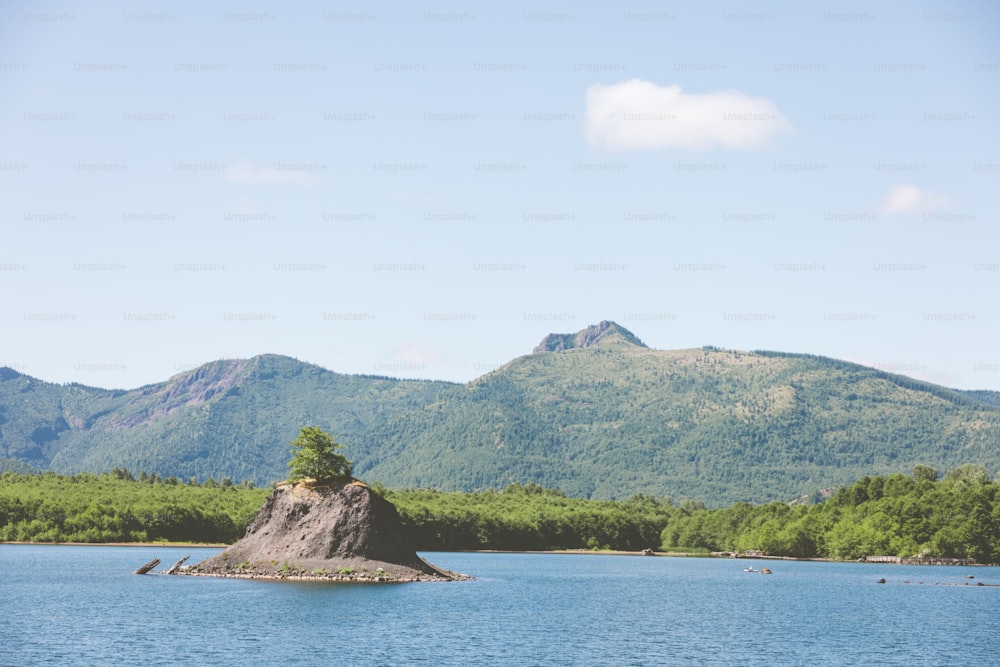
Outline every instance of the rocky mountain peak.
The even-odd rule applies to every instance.
[[[574,333],[566,334],[549,334],[533,349],[533,353],[554,352],[568,349],[601,346],[626,344],[646,348],[645,344],[631,332],[614,322],[605,320]]]

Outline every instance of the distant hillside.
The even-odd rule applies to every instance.
[[[269,355],[246,360],[215,362],[162,383],[126,392],[47,384],[7,370],[0,371],[0,453],[9,463],[65,472],[123,467],[166,475],[248,479],[262,485],[285,477],[289,442],[302,424],[315,424],[340,435],[357,476],[393,487],[435,487],[444,490],[473,490],[532,482],[577,496],[620,499],[638,493],[694,498],[712,505],[792,499],[849,483],[865,475],[910,471],[917,462],[948,470],[969,462],[1000,470],[1000,413],[995,392],[962,392],[830,358],[774,352],[743,352],[711,348],[666,351],[650,349],[617,323],[604,322],[575,334],[550,334],[531,353],[465,385],[342,375],[284,357]]]
[[[635,493],[683,495],[715,504],[792,498],[848,483],[864,475],[910,470],[919,462],[947,470],[963,463],[981,463],[994,472],[1000,465],[1000,411],[974,396],[850,363],[815,356],[731,351],[709,348],[661,352],[618,340],[615,345],[574,348],[520,357],[491,374],[443,394],[437,402],[399,416],[373,431],[369,476],[392,484],[467,489],[527,480],[557,488],[571,495],[618,498]]]
[[[286,357],[265,355],[246,360],[217,361],[174,376],[165,382],[129,391],[112,391],[75,385],[53,385],[11,372],[0,374],[0,460],[2,467],[16,469],[16,463],[62,472],[105,471],[115,467],[152,471],[164,476],[245,479],[264,485],[286,476],[290,442],[303,424],[314,424],[350,440],[378,421],[433,400],[438,392],[453,385],[446,383],[339,374]]]
[[[980,390],[972,390],[961,392],[981,402],[996,407],[1000,407],[1000,392],[996,391]]]

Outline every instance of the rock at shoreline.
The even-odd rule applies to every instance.
[[[260,510],[242,539],[219,554],[194,566],[182,569],[178,574],[272,579],[391,582],[461,580],[469,577],[435,567],[418,556],[414,546],[406,537],[395,506],[357,480],[341,479],[322,484],[300,483],[278,485]]]

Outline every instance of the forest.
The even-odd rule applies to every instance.
[[[757,505],[739,502],[727,508],[709,509],[699,502],[639,495],[618,501],[576,498],[533,484],[513,484],[503,489],[468,493],[418,489],[388,490],[376,481],[370,487],[393,503],[420,550],[505,549],[516,550],[601,549],[637,551],[645,548],[690,553],[760,551],[773,556],[849,560],[871,555],[925,556],[974,559],[978,563],[1000,563],[1000,487],[981,465],[966,464],[941,475],[928,465],[916,465],[911,473],[864,477],[815,504],[770,503]],[[156,542],[232,543],[240,537],[271,490],[224,480],[185,481],[140,473],[137,478],[118,468],[110,473],[77,475],[0,473],[0,541],[61,542]]]
[[[235,487],[228,478],[218,482],[211,478],[200,483],[194,477],[185,482],[173,477],[165,478],[140,472],[138,478],[117,467],[111,473],[63,475],[48,472],[41,475],[31,475],[8,472],[0,475],[0,541],[41,542],[87,542],[91,543],[175,541],[179,542],[230,543],[240,538],[269,493],[270,489],[257,489],[246,483]]]
[[[912,477],[901,474],[867,477],[839,490],[824,502],[810,505],[769,504],[753,506],[740,502],[728,508],[674,513],[661,534],[662,546],[699,547],[715,551],[733,551],[760,550],[767,554],[804,558],[857,559],[868,555],[919,556],[972,559],[979,563],[1000,562],[1000,500],[997,483],[990,480],[984,467],[970,464],[949,471],[938,481],[938,472],[926,465],[915,465]]]
[[[287,474],[287,444],[306,423],[333,433],[351,455],[353,473],[396,489],[423,488],[470,492],[533,483],[576,498],[627,500],[635,494],[694,498],[713,508],[791,500],[823,489],[847,486],[863,476],[907,472],[920,462],[945,471],[970,462],[1000,471],[1000,393],[954,390],[842,361],[807,355],[704,348],[668,351],[645,348],[629,332],[611,327],[596,346],[524,355],[466,384],[341,375],[291,358],[272,355],[210,363],[134,391],[51,384],[0,367],[0,471],[98,474],[116,467],[181,478],[250,480],[263,488]]]

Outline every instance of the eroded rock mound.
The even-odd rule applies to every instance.
[[[359,481],[345,479],[321,485],[305,483],[279,485],[268,498],[242,539],[219,554],[185,570],[184,574],[286,579],[321,579],[363,581],[455,580],[467,577],[435,567],[418,556],[413,545],[407,540],[395,507]]]
[[[614,322],[602,320],[599,324],[590,326],[573,334],[549,334],[533,349],[533,353],[556,352],[570,349],[595,347],[601,345],[632,345],[644,348],[648,347],[631,332]]]

